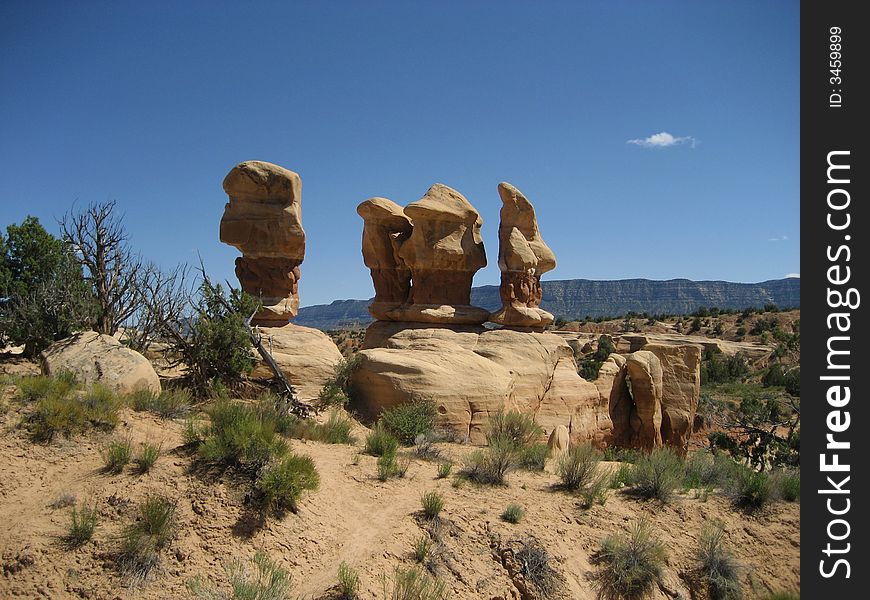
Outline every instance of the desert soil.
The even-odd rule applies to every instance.
[[[343,560],[359,571],[364,599],[382,598],[382,575],[399,566],[414,567],[413,544],[430,527],[420,514],[420,495],[438,489],[445,501],[437,537],[441,542],[428,568],[447,583],[455,598],[505,599],[521,598],[518,584],[495,556],[514,541],[534,538],[548,551],[563,583],[555,598],[595,599],[592,558],[603,536],[623,531],[640,516],[650,519],[670,554],[664,584],[652,598],[702,598],[691,594],[684,579],[691,574],[699,533],[705,521],[720,520],[728,540],[744,568],[742,578],[750,599],[772,591],[799,590],[799,505],[779,502],[759,514],[745,515],[716,493],[706,499],[688,491],[668,504],[635,500],[612,490],[605,504],[582,510],[578,498],[552,489],[558,478],[551,473],[511,472],[507,487],[452,486],[452,479],[436,479],[437,463],[414,459],[405,478],[381,483],[375,478],[376,458],[360,454],[361,446],[334,445],[293,440],[293,450],[313,457],[321,477],[320,490],[304,497],[298,514],[262,520],[245,507],[246,489],[227,475],[216,477],[191,471],[191,457],[182,446],[182,423],[124,409],[121,423],[113,434],[91,434],[44,445],[32,443],[18,425],[25,411],[5,388],[0,421],[0,598],[164,599],[192,597],[185,582],[199,575],[228,590],[225,566],[234,559],[248,561],[261,549],[292,573],[297,598],[335,598],[336,570]],[[177,534],[147,581],[133,581],[118,572],[116,560],[121,529],[135,519],[137,505],[154,493],[177,501]],[[135,447],[145,440],[162,443],[163,454],[149,474],[135,475],[131,467],[116,475],[103,473],[100,450],[111,438],[131,436]],[[66,493],[98,507],[100,522],[92,542],[70,551],[63,543],[72,508],[51,506]],[[519,503],[527,509],[525,519],[513,526],[498,517],[509,503]],[[445,443],[438,447],[458,464],[470,447]]]

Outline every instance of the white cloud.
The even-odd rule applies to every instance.
[[[693,149],[696,144],[696,139],[691,136],[676,137],[667,132],[662,132],[651,135],[646,138],[641,138],[628,140],[627,143],[647,148],[663,148],[689,143]]]
[[[788,241],[789,237],[786,235],[776,237],[768,238],[768,241],[773,242],[784,241]]]
[[[800,274],[798,273],[789,273],[785,275],[785,278],[800,278]]]

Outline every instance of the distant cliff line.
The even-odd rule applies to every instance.
[[[787,278],[756,283],[738,283],[722,281],[694,281],[686,279],[659,280],[637,279],[611,280],[589,280],[583,279],[542,281],[543,297],[541,306],[556,316],[571,320],[603,316],[621,316],[630,312],[654,314],[688,314],[702,307],[717,307],[731,309],[760,308],[767,304],[775,304],[780,307],[800,308],[800,278]],[[373,320],[366,309],[371,300],[337,300],[327,305],[317,305],[301,308],[293,323],[324,329],[341,329],[367,325]],[[501,306],[498,285],[472,287],[471,296],[472,304],[493,311]]]

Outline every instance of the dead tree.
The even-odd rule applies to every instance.
[[[115,201],[92,203],[80,212],[69,211],[63,218],[60,224],[63,237],[70,243],[74,252],[86,270],[86,279],[92,285],[98,308],[95,328],[97,332],[112,335],[135,312],[137,304],[135,291],[137,274],[141,265],[141,260],[131,249],[128,236],[123,226],[121,218],[114,212]]]

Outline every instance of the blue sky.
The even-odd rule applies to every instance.
[[[247,159],[267,160],[299,172],[303,181],[303,223],[309,238],[300,287],[303,306],[373,294],[360,251],[361,222],[354,207],[371,196],[384,196],[403,204],[419,199],[435,181],[457,188],[481,211],[489,265],[475,276],[475,285],[498,284],[498,182],[513,182],[535,204],[543,237],[556,253],[559,266],[544,279],[691,278],[754,282],[799,273],[799,9],[798,1],[617,2],[14,2],[0,4],[0,225],[37,215],[49,229],[72,204],[116,199],[136,247],[147,257],[167,267],[202,256],[212,277],[233,280],[235,249],[218,242],[218,225],[226,199],[220,182],[233,165]]]

